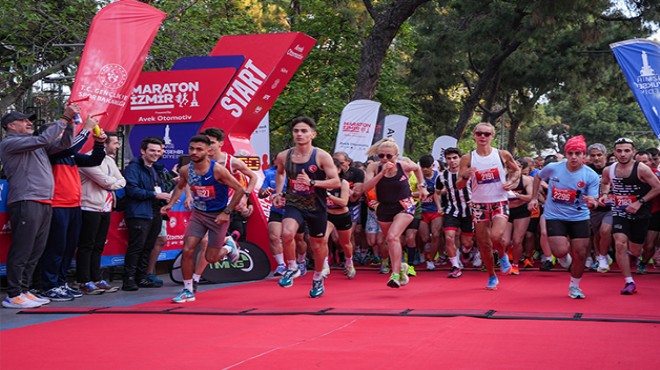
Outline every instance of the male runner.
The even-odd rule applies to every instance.
[[[313,140],[317,134],[315,121],[308,117],[303,116],[293,120],[291,126],[295,146],[278,154],[275,161],[277,167],[276,182],[276,191],[273,197],[273,206],[286,208],[282,222],[282,239],[284,254],[288,268],[279,281],[280,286],[287,288],[293,286],[293,279],[302,275],[295,257],[295,235],[301,224],[306,221],[309,230],[310,242],[314,258],[315,269],[310,297],[315,298],[321,296],[324,292],[323,277],[323,264],[328,252],[328,248],[325,236],[327,225],[327,214],[326,203],[327,189],[333,189],[339,187],[341,183],[335,165],[329,153],[312,145]],[[286,178],[288,182],[286,195],[282,193]]]
[[[598,205],[596,198],[598,194],[598,175],[591,169],[583,164],[587,148],[583,136],[578,136],[570,139],[566,142],[564,150],[568,161],[548,164],[534,177],[532,197],[528,205],[530,211],[538,208],[538,198],[541,180],[546,180],[548,184],[548,193],[544,210],[548,239],[552,254],[558,258],[560,263],[570,271],[569,297],[575,299],[585,299],[584,293],[580,290],[579,285],[585,268],[584,264],[589,247],[590,232],[589,223],[590,216],[589,209]]]
[[[244,195],[241,185],[231,173],[215,161],[208,159],[208,149],[211,141],[204,135],[198,135],[190,138],[189,153],[191,163],[180,169],[180,179],[168,204],[161,209],[161,214],[166,214],[178,200],[184,188],[188,185],[194,200],[192,213],[189,220],[184,237],[184,244],[181,263],[184,285],[184,289],[173,300],[174,304],[195,301],[192,276],[194,268],[193,257],[195,248],[208,231],[208,247],[205,254],[206,261],[214,263],[229,255],[233,263],[238,259],[238,248],[232,240],[226,240],[226,234],[228,229],[231,212],[241,200]],[[234,194],[228,205],[228,196],[229,188],[234,189]]]
[[[637,257],[641,256],[644,242],[651,218],[651,200],[660,193],[660,181],[648,166],[633,159],[635,149],[633,140],[626,138],[620,138],[615,141],[614,152],[618,162],[607,167],[603,172],[601,183],[602,202],[612,202],[613,222],[612,227],[615,246],[617,263],[625,276],[625,286],[620,292],[624,295],[631,295],[637,292],[636,285],[632,277],[628,254]]]

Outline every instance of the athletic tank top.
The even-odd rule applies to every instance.
[[[619,178],[615,177],[617,163],[610,166],[611,190],[613,197],[613,205],[612,209],[613,215],[629,219],[636,219],[649,218],[651,215],[651,206],[650,202],[643,204],[636,214],[632,214],[625,211],[626,207],[645,195],[651,190],[651,186],[638,178],[638,168],[639,162],[635,162],[632,170],[630,176],[623,178]]]
[[[286,205],[295,207],[301,210],[314,211],[325,210],[327,193],[326,189],[311,187],[307,184],[300,184],[295,181],[298,175],[304,170],[311,180],[322,180],[326,179],[325,173],[318,165],[316,161],[317,149],[318,148],[314,147],[308,161],[300,164],[292,162],[291,157],[294,148],[288,150],[285,166],[288,182],[286,193]]]
[[[424,177],[424,181],[426,185],[429,196],[425,199],[421,201],[421,213],[434,213],[438,211],[436,204],[434,200],[435,186],[439,174],[437,170],[433,170],[433,173],[431,178]]]
[[[504,201],[508,200],[508,192],[503,189],[503,185],[506,174],[498,149],[493,148],[488,156],[482,156],[477,154],[476,150],[471,152],[471,166],[476,168],[477,171],[471,176],[472,192],[472,201],[476,203],[491,203]]]
[[[339,205],[338,205],[333,202],[329,197],[326,197],[326,204],[328,209],[340,209],[344,207]],[[331,189],[327,190],[327,193],[336,197],[341,198],[341,187],[333,189]],[[343,186],[343,181],[347,181],[342,179],[341,181]]]
[[[201,175],[197,174],[192,166],[189,167],[188,182],[191,190],[191,194],[194,200],[193,207],[201,211],[212,212],[221,211],[227,206],[228,198],[228,189],[227,185],[221,183],[216,180],[213,171],[216,161],[211,160],[209,169],[205,174]]]
[[[412,197],[409,181],[400,163],[396,163],[397,173],[391,177],[383,176],[377,184],[375,188],[379,203],[390,204],[397,203],[401,200]],[[382,165],[379,165],[378,170],[382,172]]]

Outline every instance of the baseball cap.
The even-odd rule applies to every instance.
[[[8,113],[3,116],[1,122],[2,128],[6,129],[9,123],[10,123],[17,120],[28,119],[32,121],[33,120],[37,118],[36,114],[25,114],[17,111],[13,111],[13,112]]]

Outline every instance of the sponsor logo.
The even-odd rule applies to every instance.
[[[581,181],[580,180],[577,184],[577,187],[581,189],[585,187],[586,186],[585,182]]]
[[[120,230],[126,230],[127,228],[126,222],[125,219],[122,219],[119,223],[117,229]]]
[[[271,89],[273,89],[277,88],[278,84],[279,86],[280,80],[281,79],[276,79],[271,86]]]
[[[308,171],[311,173],[315,173],[318,169],[319,168],[315,165],[311,165],[308,167]]]
[[[302,60],[304,57],[302,53],[304,52],[304,48],[302,46],[298,45],[292,49],[294,50],[290,49],[287,51],[287,55],[292,57],[296,59]]]
[[[107,64],[100,69],[98,76],[99,82],[105,87],[109,89],[118,89],[126,83],[127,79],[127,72],[124,67],[118,64]]]
[[[267,76],[262,70],[257,67],[251,59],[248,59],[236,76],[220,101],[222,106],[225,110],[230,111],[231,116],[238,118],[242,116],[244,110],[256,94],[257,90],[263,85]]]
[[[170,217],[169,223],[169,227],[171,228],[175,228],[177,225],[177,218],[175,217]]]
[[[199,106],[197,99],[197,94],[200,90],[200,81],[188,81],[186,82],[158,83],[139,85],[134,88],[131,97],[131,103],[130,110],[172,109],[176,107],[181,108],[187,107],[190,108]]]
[[[235,269],[239,269],[244,272],[250,272],[254,267],[254,263],[250,254],[248,250],[239,249],[239,258],[236,262],[232,264],[229,260],[225,258],[224,260],[208,265],[208,268],[213,269],[228,269],[232,268]]]

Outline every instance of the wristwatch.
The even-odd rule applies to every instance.
[[[315,180],[311,179],[313,180],[310,180],[309,186],[311,187],[315,186],[315,182],[316,184]]]
[[[232,211],[233,210],[231,210],[227,208],[226,208],[222,210],[222,214],[223,213],[230,215]]]
[[[422,184],[418,184],[418,187],[425,188],[428,186],[424,183],[420,183]]]
[[[646,200],[642,197],[641,196],[638,200],[641,205],[642,203],[642,205],[646,203]]]

